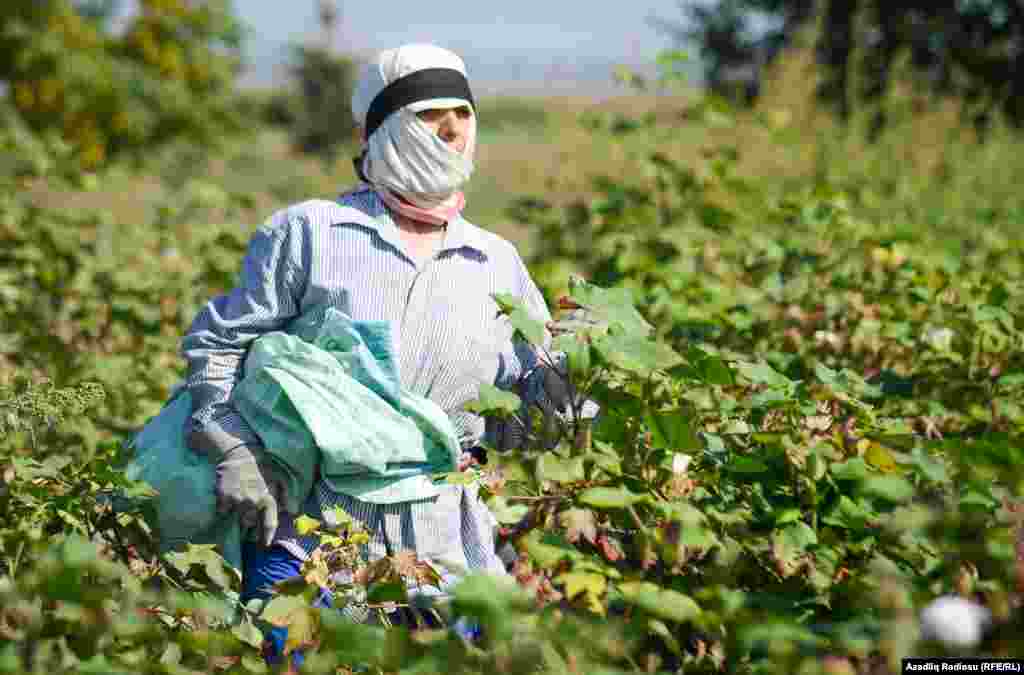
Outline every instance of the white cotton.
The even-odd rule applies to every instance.
[[[692,456],[684,453],[677,453],[673,454],[672,469],[673,474],[683,474],[687,473],[688,468],[692,460]]]
[[[948,648],[970,649],[979,645],[991,620],[991,613],[987,608],[957,596],[943,596],[934,600],[921,611],[920,620],[921,638],[925,640],[933,640],[941,643]]]
[[[368,182],[374,186],[387,188],[416,206],[429,209],[447,204],[463,184],[468,181],[474,169],[473,155],[475,151],[476,121],[475,112],[471,117],[466,149],[461,154],[448,145],[407,107],[389,116],[369,139],[362,167]]]

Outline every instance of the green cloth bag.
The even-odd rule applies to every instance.
[[[334,308],[320,308],[296,320],[286,331],[269,332],[254,341],[247,354],[243,376],[232,392],[232,403],[265,445],[262,460],[273,462],[286,479],[286,510],[300,514],[318,473],[331,489],[373,503],[393,503],[433,497],[440,492],[431,475],[455,470],[461,449],[452,422],[440,407],[425,398],[401,390],[389,322],[357,322]],[[214,468],[204,457],[190,450],[184,442],[184,428],[191,410],[191,397],[183,389],[134,438],[136,456],[128,468],[128,477],[146,481],[158,492],[157,509],[162,549],[178,548],[186,542],[219,544],[227,561],[239,568],[241,547],[238,523],[215,515]]]
[[[181,549],[188,543],[217,545],[226,561],[240,571],[242,536],[237,518],[219,518],[216,513],[215,466],[203,455],[192,451],[185,443],[184,428],[191,413],[191,395],[181,387],[156,417],[143,427],[131,443],[137,453],[126,469],[127,478],[145,481],[158,492],[156,499],[156,512],[161,552]]]

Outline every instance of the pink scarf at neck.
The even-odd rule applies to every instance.
[[[465,198],[463,192],[457,191],[447,203],[428,209],[416,206],[406,201],[386,188],[379,188],[375,191],[391,209],[413,220],[433,225],[441,226],[458,216],[465,206]]]

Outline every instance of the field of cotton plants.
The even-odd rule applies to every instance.
[[[35,141],[17,126],[4,127],[7,161],[0,181],[0,673],[280,673],[260,658],[261,624],[288,625],[288,650],[306,653],[301,673],[644,673],[897,674],[902,657],[944,654],[1023,656],[1024,380],[1024,147],[1010,130],[995,131],[981,144],[935,109],[926,120],[898,121],[870,146],[855,125],[842,128],[806,111],[793,91],[741,113],[700,95],[625,98],[603,104],[534,100],[481,102],[482,155],[469,216],[517,241],[556,315],[584,306],[598,322],[554,340],[578,397],[601,405],[598,421],[545,429],[528,450],[491,455],[488,464],[438,479],[477,482],[501,526],[501,544],[518,552],[510,583],[470,576],[438,613],[478,620],[483,636],[473,644],[446,630],[357,624],[312,603],[324,584],[339,598],[381,612],[407,603],[406,580],[431,581],[431,568],[405,553],[363,567],[354,561],[362,532],[303,519],[299,529],[324,534],[324,551],[267,603],[238,604],[239,577],[212,547],[195,546],[160,556],[149,486],[127,480],[128,441],[162,406],[185,370],[178,342],[203,302],[233,285],[250,233],[270,213],[297,200],[336,195],[353,178],[343,170],[290,156],[273,128],[253,127],[251,140],[208,154],[200,143],[171,145],[138,163],[91,167],[60,161],[59,144]],[[473,408],[484,415],[522,414],[515,396],[486,388]],[[540,343],[544,328],[508,298],[498,298],[523,340]],[[963,599],[966,613],[932,619],[921,610],[943,596]],[[530,143],[554,147],[553,159],[531,176]]]

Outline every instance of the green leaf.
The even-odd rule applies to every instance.
[[[45,478],[52,479],[60,477],[63,469],[72,462],[70,457],[63,456],[50,458],[46,461],[40,462],[34,459],[15,456],[10,459],[16,475],[19,479],[28,481]]]
[[[321,527],[321,522],[318,520],[303,514],[296,518],[295,519],[295,528],[297,533],[301,536],[305,536],[317,531]]]
[[[661,620],[652,618],[648,621],[647,626],[649,632],[654,635],[658,636],[672,652],[674,654],[681,657],[683,653],[681,645],[671,629]]]
[[[736,363],[736,368],[741,375],[753,384],[763,384],[775,388],[792,388],[796,383],[775,370],[771,366],[763,362],[757,363],[743,362],[741,361]]]
[[[494,495],[487,503],[489,509],[499,523],[507,525],[512,525],[520,522],[525,515],[529,512],[529,507],[521,503],[509,503],[502,495]]]
[[[232,585],[231,579],[227,574],[231,573],[237,580],[237,574],[216,550],[214,544],[188,544],[185,551],[169,552],[166,556],[171,565],[184,575],[188,575],[193,566],[198,566],[202,568],[208,578],[222,590],[230,589]]]
[[[310,646],[315,643],[319,631],[320,619],[320,611],[310,606],[305,606],[294,614],[288,624],[287,635],[283,652],[287,656],[293,652]]]
[[[833,476],[838,480],[859,482],[867,479],[870,475],[870,471],[867,465],[863,459],[859,457],[855,457],[843,462],[838,462],[830,464],[830,470]]]
[[[783,391],[775,389],[768,389],[750,396],[746,399],[746,403],[750,408],[755,410],[763,408],[768,408],[777,407],[788,403],[790,399],[787,393]]]
[[[831,369],[819,362],[815,366],[815,375],[819,380],[835,393],[844,394],[851,397],[874,398],[881,396],[881,389],[868,384],[862,377],[853,371],[848,369],[837,371]]]
[[[889,473],[898,471],[899,467],[891,451],[877,442],[871,442],[864,454],[864,459],[868,464],[885,473]]]
[[[330,519],[329,522],[333,524],[333,527],[339,528],[343,526],[347,526],[353,522],[352,516],[340,506],[334,506],[324,512],[324,515],[330,515]]]
[[[503,313],[509,314],[518,309],[524,309],[525,305],[519,297],[509,293],[493,293],[492,297]]]
[[[863,530],[873,515],[862,506],[843,494],[834,508],[821,520],[826,524],[855,531]]]
[[[1012,296],[1004,283],[996,283],[990,290],[986,300],[986,304],[998,307],[1002,307]]]
[[[694,550],[708,550],[720,546],[721,542],[710,529],[703,527],[691,527],[684,529],[679,538],[679,543]]]
[[[888,475],[884,476],[875,476],[867,480],[861,488],[864,492],[891,502],[902,502],[911,499],[914,494],[914,487],[906,480],[896,475]]]
[[[604,472],[612,476],[622,476],[622,470],[621,457],[616,453],[609,453],[597,451],[592,451],[582,456],[585,466],[589,464],[598,467]],[[595,441],[595,448],[607,445],[603,442]]]
[[[693,366],[698,378],[710,385],[732,386],[736,383],[733,371],[721,357],[709,354],[698,347],[691,347],[686,354],[687,358]]]
[[[969,489],[959,498],[959,504],[961,507],[976,507],[987,510],[997,506],[998,502],[991,497],[977,490]]]
[[[581,594],[586,593],[589,597],[599,598],[604,592],[607,586],[607,580],[604,575],[590,572],[581,572],[574,571],[564,573],[554,578],[564,585],[566,598],[572,599]]]
[[[801,521],[797,521],[789,524],[781,529],[776,529],[772,534],[773,544],[782,558],[789,562],[806,552],[808,548],[818,543],[817,535],[807,524]]]
[[[570,377],[572,382],[581,382],[589,375],[592,361],[591,354],[591,346],[589,342],[582,340],[575,334],[558,335],[552,342],[552,349],[565,353]]]
[[[726,362],[719,357],[715,356],[702,361],[700,365],[701,378],[708,384],[724,386],[733,386],[735,383],[733,372],[726,363]]]
[[[435,481],[441,481],[453,485],[461,485],[466,486],[474,484],[478,479],[474,472],[470,471],[455,471],[446,473],[434,474]]]
[[[653,446],[675,451],[694,451],[703,449],[703,442],[696,432],[693,425],[693,414],[691,410],[680,408],[655,411],[649,409],[645,411],[644,419],[651,432]]]
[[[641,336],[620,334],[602,336],[593,342],[594,349],[603,362],[618,369],[644,376],[655,370],[664,370],[683,362],[682,358],[669,346]]]
[[[705,454],[711,457],[719,464],[723,462],[728,453],[728,450],[725,445],[724,441],[720,435],[707,432],[701,432],[704,438],[707,446],[705,450]]]
[[[635,308],[631,290],[622,287],[609,289],[604,289],[589,283],[579,277],[571,276],[569,280],[570,298],[587,310],[594,320],[606,322],[611,327],[617,328],[620,332],[628,334],[647,335],[652,331],[652,327]]]
[[[306,606],[304,598],[298,595],[278,595],[271,598],[264,607],[259,618],[276,626],[287,626],[293,614]]]
[[[241,664],[245,672],[252,673],[266,673],[270,670],[262,658],[258,658],[248,654],[242,656],[241,660]]]
[[[1016,387],[1024,386],[1024,373],[1017,373],[1007,374],[1002,376],[997,380],[997,384],[1001,387],[1011,388]]]
[[[159,659],[159,663],[167,665],[179,665],[182,657],[182,648],[176,643],[171,642],[166,645],[163,653]]]
[[[740,628],[739,637],[744,650],[748,650],[760,647],[765,647],[785,652],[800,644],[811,646],[818,644],[820,640],[815,634],[806,628],[793,623],[778,621],[770,621],[768,622],[753,622]]]
[[[886,515],[883,525],[887,530],[898,535],[909,532],[918,532],[922,531],[934,522],[939,515],[927,506],[916,505],[898,507]]]
[[[399,579],[391,580],[379,581],[370,585],[367,591],[367,602],[373,604],[378,604],[390,602],[397,603],[404,603],[408,601],[407,587],[403,580]]]
[[[648,613],[662,619],[683,623],[698,619],[701,614],[700,606],[691,598],[679,592],[663,588],[653,583],[645,581],[635,581],[619,584],[619,589],[624,599],[642,609]]]
[[[549,569],[556,567],[566,560],[582,559],[583,555],[571,544],[556,534],[549,532],[541,534],[538,530],[534,530],[521,541],[529,556],[542,568]]]
[[[584,479],[584,462],[582,457],[563,458],[551,453],[545,453],[538,458],[537,467],[537,480],[549,480],[558,483],[569,483]]]
[[[799,509],[792,508],[780,511],[775,518],[775,522],[776,526],[781,526],[786,524],[795,522],[800,520],[802,514]]]
[[[646,500],[647,496],[635,494],[623,487],[614,488],[608,487],[593,487],[587,489],[578,496],[578,502],[597,508],[607,509],[614,508],[624,508]]]
[[[504,313],[508,315],[509,321],[517,333],[524,339],[534,345],[543,345],[547,336],[544,323],[536,319],[530,314],[522,300],[510,294],[497,293],[491,295]]]
[[[263,634],[254,624],[251,620],[245,619],[231,629],[231,633],[243,643],[258,649],[262,645],[264,638]]]
[[[927,480],[934,483],[941,483],[947,481],[947,473],[945,465],[927,452],[923,447],[916,447],[911,453],[913,463],[912,465],[921,476]]]
[[[479,386],[478,399],[465,404],[464,409],[468,411],[481,415],[507,416],[516,414],[521,409],[521,400],[516,394],[502,390],[491,384],[484,383]]]
[[[728,471],[736,473],[763,473],[768,471],[768,465],[762,461],[749,456],[741,455],[734,455],[731,460],[724,468]]]

